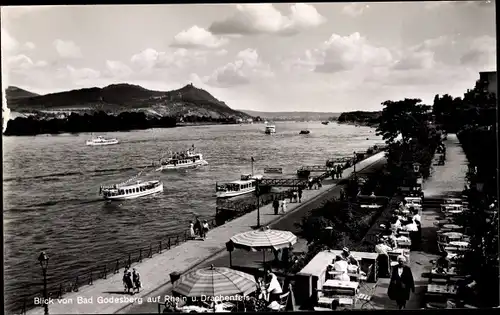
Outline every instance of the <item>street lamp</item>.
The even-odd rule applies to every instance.
[[[259,179],[256,179],[256,187],[255,191],[257,200],[257,228],[260,228],[260,204],[259,199],[260,194]]]
[[[353,169],[354,177],[356,177],[356,153],[355,151],[353,152],[354,156],[353,165]]]
[[[47,283],[47,270],[49,258],[47,254],[45,252],[41,252],[41,253],[38,258],[38,260],[42,269],[43,273],[44,281],[44,289],[43,293],[44,297],[44,303],[43,301],[44,307],[44,314],[47,315],[49,314],[48,308],[48,304]]]

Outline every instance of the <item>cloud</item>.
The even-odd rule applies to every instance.
[[[84,85],[88,83],[92,84],[92,80],[98,79],[101,75],[100,71],[95,70],[90,68],[75,68],[68,65],[65,67],[57,69],[56,74],[56,78],[61,80],[65,80],[69,79],[73,82],[78,85]]]
[[[249,4],[236,6],[237,12],[226,20],[213,22],[209,29],[214,34],[234,34],[238,35],[265,34],[292,35],[309,28],[315,27],[325,22],[325,18],[318,13],[314,6],[301,3],[297,3],[290,7],[291,12],[288,17],[283,15],[271,4]]]
[[[441,8],[447,9],[450,6],[490,6],[494,5],[495,1],[489,0],[476,0],[474,1],[431,1],[425,4],[425,9],[430,10],[435,10]]]
[[[234,61],[218,68],[209,76],[202,79],[207,85],[222,87],[227,87],[246,84],[251,82],[255,78],[262,78],[275,76],[268,64],[263,63],[255,49],[248,48],[239,52]]]
[[[133,74],[133,70],[127,65],[119,61],[110,60],[106,60],[106,68],[104,72],[103,73],[104,76],[114,78],[126,78]]]
[[[222,50],[218,50],[215,54],[217,56],[224,56],[228,54],[228,51],[225,49],[220,49]]]
[[[223,38],[219,38],[203,28],[199,28],[196,24],[187,30],[182,31],[174,37],[174,42],[173,40],[172,46],[176,47],[193,48],[217,48],[227,43],[228,40]]]
[[[177,68],[183,68],[188,65],[192,66],[206,62],[206,52],[200,51],[192,51],[184,48],[180,48],[164,52],[159,52],[152,48],[148,48],[139,53],[132,56],[131,59],[131,63],[139,70],[146,73],[154,69]]]
[[[427,69],[431,68],[435,65],[434,54],[432,51],[426,50],[412,51],[410,50],[405,53],[402,58],[395,63],[394,69],[399,70]]]
[[[362,15],[365,10],[369,8],[369,6],[368,4],[358,3],[351,3],[343,6],[342,13],[350,16],[355,17]]]
[[[23,46],[24,49],[29,50],[33,50],[37,47],[36,46],[34,43],[30,42],[26,42]]]
[[[18,48],[19,44],[9,33],[6,29],[2,27],[1,30],[1,47],[3,51],[9,52],[13,51]],[[4,9],[3,7],[2,10]]]
[[[474,39],[470,45],[469,44],[470,49],[468,52],[464,53],[460,59],[460,63],[467,66],[488,67],[492,67],[496,68],[496,39],[490,36],[481,36],[481,37]]]
[[[57,7],[53,6],[46,6],[48,5],[42,6],[31,5],[29,6],[8,6],[2,7],[2,13],[5,14],[5,17],[14,19],[33,13],[43,11],[49,9],[53,9]]]
[[[21,54],[22,55],[18,55],[7,58],[7,64],[6,62],[7,70],[13,72],[26,71],[33,70],[33,69],[46,67],[48,65],[47,62],[43,61],[39,61],[35,62],[30,58],[28,56]]]
[[[285,68],[292,69],[298,68],[309,71],[313,71],[325,73],[331,73],[347,71],[361,68],[380,67],[385,67],[390,66],[393,62],[393,55],[389,49],[382,47],[378,47],[370,43],[357,32],[347,36],[343,36],[334,34],[318,48],[305,51],[304,55],[294,59],[284,61]]]
[[[56,50],[60,57],[65,58],[71,59],[75,58],[81,58],[82,54],[79,46],[78,46],[72,41],[65,41],[60,39],[56,39],[53,44]]]

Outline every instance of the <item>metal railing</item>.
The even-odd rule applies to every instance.
[[[49,298],[61,299],[65,293],[79,292],[79,288],[85,285],[93,285],[95,280],[104,279],[111,275],[118,274],[120,270],[130,266],[135,263],[139,263],[146,259],[151,258],[156,254],[159,254],[191,239],[188,230],[184,232],[168,236],[161,240],[155,242],[143,247],[140,247],[121,256],[103,263],[95,266],[84,272],[82,272],[71,278],[63,280],[48,287],[48,294]],[[22,306],[18,308],[17,314],[25,314],[34,304],[34,298],[43,296],[40,288],[40,293],[31,293],[23,298]],[[207,220],[211,229],[218,226],[216,218],[200,218],[200,220]]]

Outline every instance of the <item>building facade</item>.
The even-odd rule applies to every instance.
[[[479,73],[480,77],[477,83],[477,87],[483,90],[483,91],[487,91],[496,95],[497,95],[497,75],[496,71],[489,71],[487,72],[481,72]]]

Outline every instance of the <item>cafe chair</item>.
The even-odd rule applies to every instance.
[[[279,302],[273,301],[268,307],[270,310],[275,311],[285,311],[288,300],[290,293],[290,291],[280,295],[279,298]]]
[[[361,273],[358,279],[361,287],[362,288],[368,289],[368,287],[367,283],[371,277],[372,277],[374,268],[374,264],[371,264],[368,268],[368,269],[365,275]]]
[[[361,309],[372,309],[372,310],[376,309],[375,305],[372,303],[372,299],[375,293],[376,288],[377,288],[378,283],[379,282],[375,283],[373,287],[368,290],[367,293],[360,293],[357,295],[357,299],[361,304]]]

